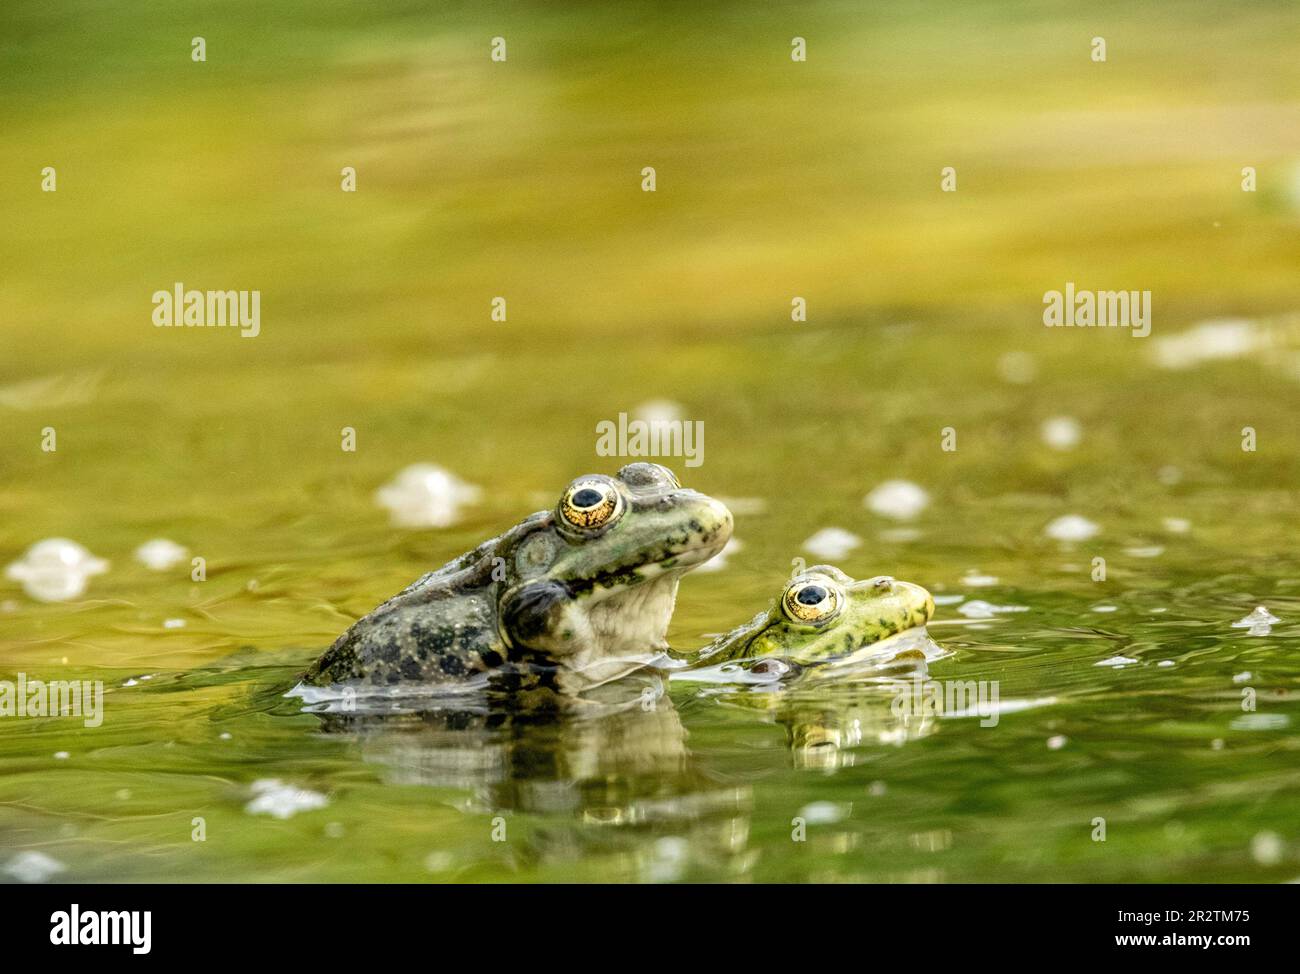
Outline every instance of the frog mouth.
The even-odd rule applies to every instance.
[[[678,550],[664,561],[649,567],[656,568],[663,572],[689,570],[709,560],[721,551],[727,540],[727,536],[723,536],[720,540],[704,542]]]
[[[633,566],[601,573],[584,581],[592,601],[607,601],[624,597],[637,589],[665,578],[679,579],[682,574],[709,560],[721,551],[731,533],[727,531],[710,536],[707,540],[695,540],[647,554]]]
[[[680,574],[705,562],[720,552],[731,537],[733,526],[732,514],[721,502],[693,491],[682,491],[675,495],[667,516],[674,523],[662,525],[657,536],[648,536],[635,557],[639,564],[637,570],[646,580],[664,573]],[[652,518],[656,512],[648,512]]]

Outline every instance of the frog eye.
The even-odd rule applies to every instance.
[[[579,480],[572,484],[566,491],[560,502],[559,511],[563,519],[572,526],[588,530],[600,528],[611,522],[621,514],[623,507],[622,495],[608,482],[601,480]]]
[[[785,613],[794,621],[812,623],[819,623],[827,621],[838,613],[842,603],[842,598],[838,589],[831,584],[818,581],[799,581],[791,585],[786,591],[782,601]]]

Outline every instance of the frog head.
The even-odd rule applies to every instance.
[[[821,565],[808,568],[789,582],[773,605],[748,623],[727,634],[705,649],[700,660],[711,664],[727,660],[760,657],[777,657],[805,665],[842,657],[899,632],[926,624],[934,613],[934,601],[927,589],[883,575],[858,582],[833,566]]]
[[[511,646],[543,653],[570,662],[663,649],[680,576],[718,553],[732,535],[732,515],[721,502],[682,486],[670,470],[654,463],[633,463],[621,469],[615,477],[593,474],[578,477],[564,489],[554,510],[535,515],[523,524],[511,540],[500,600],[499,623],[503,639]]]

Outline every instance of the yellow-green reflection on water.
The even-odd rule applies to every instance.
[[[225,5],[196,20],[186,4],[14,4],[5,9],[0,257],[0,556],[8,564],[41,537],[70,536],[113,563],[78,602],[45,605],[0,582],[0,676],[104,679],[105,721],[92,730],[73,720],[0,720],[0,850],[51,855],[67,879],[334,880],[1284,880],[1300,875],[1297,665],[1297,350],[1300,124],[1297,12],[1291,4],[1210,5],[920,5],[862,12],[845,5],[464,5],[422,13],[402,3]],[[930,666],[935,679],[998,680],[1002,700],[1048,703],[1004,714],[995,727],[939,716],[917,733],[897,733],[888,695],[856,686],[803,692],[772,708],[676,682],[656,709],[616,708],[568,720],[330,732],[278,696],[345,625],[409,581],[547,504],[573,475],[619,465],[595,454],[595,423],[664,397],[706,425],[704,465],[677,474],[711,495],[764,500],[736,517],[740,550],[722,571],[685,578],[671,635],[684,649],[747,619],[779,589],[806,537],[835,525],[865,540],[838,564],[857,578],[884,573],[1021,611],[973,621],[945,604],[932,631],[953,655]],[[458,525],[439,531],[394,530],[371,494],[403,466],[427,459],[485,489]],[[1065,284],[1153,291],[1154,335],[1042,328],[1040,295]],[[149,296],[173,285],[262,290],[262,334],[153,328]],[[1185,370],[1159,368],[1153,349],[1200,319],[1249,316],[1272,344]],[[933,498],[908,540],[862,505],[868,490],[893,477],[920,483]],[[247,812],[254,782],[270,779],[323,796],[328,804],[281,819]],[[130,552],[160,535],[207,559],[207,581],[144,569]],[[1070,513],[1096,521],[1098,536],[1071,548],[1043,536],[1046,523]],[[1076,419],[1083,439],[1069,452],[1045,445],[1039,428],[1054,415]],[[1260,603],[1283,621],[1265,636],[1230,626]],[[1110,42],[1105,66],[1086,57],[1096,33]],[[809,62],[788,60],[793,35],[809,38]],[[792,296],[808,298],[809,323],[788,320]],[[486,57],[495,34],[510,42],[505,65]],[[958,168],[958,192],[938,191],[942,166]],[[208,62],[188,60],[193,35],[207,36]],[[358,193],[338,191],[345,165],[358,167]],[[495,295],[509,297],[508,322],[488,320]],[[639,192],[644,165],[658,168],[658,192]],[[1259,192],[1240,192],[1245,165],[1259,168]],[[58,192],[39,192],[43,166],[57,168]],[[339,450],[342,427],[357,429],[357,452]],[[942,428],[957,430],[957,451],[940,451]]]

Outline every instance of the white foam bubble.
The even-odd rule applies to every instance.
[[[845,803],[841,803],[826,801],[817,801],[804,806],[797,814],[809,824],[831,824],[844,820],[850,813],[851,807]]]
[[[325,807],[328,803],[326,796],[317,792],[286,785],[278,779],[259,779],[252,784],[250,789],[255,796],[244,808],[250,814],[265,814],[280,819],[287,819],[300,812],[313,810]]]
[[[24,851],[13,858],[5,865],[4,870],[7,874],[24,883],[43,883],[60,873],[66,871],[66,866],[61,862],[40,851]]]
[[[134,551],[135,558],[153,571],[165,571],[186,558],[188,552],[186,548],[168,539],[162,538],[148,540]]]
[[[650,423],[670,423],[681,421],[685,414],[685,409],[680,403],[667,399],[654,399],[642,403],[634,408],[632,412],[632,419]]]
[[[1229,360],[1243,357],[1261,350],[1267,345],[1266,338],[1252,319],[1218,319],[1203,321],[1182,332],[1170,335],[1155,336],[1150,348],[1156,364],[1162,368],[1173,370],[1184,370],[1208,361]]]
[[[803,542],[802,548],[817,557],[834,561],[843,558],[862,544],[861,537],[839,527],[828,527],[818,531]]]
[[[6,576],[21,583],[27,595],[40,601],[50,602],[65,601],[78,597],[84,592],[89,578],[108,571],[109,562],[94,556],[86,548],[74,541],[64,538],[48,538],[40,541],[31,546],[20,559],[7,566]]]
[[[1045,527],[1045,533],[1050,537],[1057,540],[1067,542],[1075,542],[1087,540],[1095,536],[1100,530],[1099,525],[1083,516],[1075,514],[1070,514],[1056,518]]]
[[[1076,419],[1066,416],[1056,416],[1045,420],[1040,429],[1040,434],[1044,442],[1053,449],[1064,451],[1072,449],[1080,443],[1082,436],[1082,427]]]
[[[1094,666],[1104,666],[1114,668],[1119,668],[1139,662],[1135,659],[1119,655],[1096,662]]]
[[[998,614],[1028,611],[1028,606],[1006,605],[997,605],[981,600],[972,600],[959,606],[956,611],[963,616],[974,619],[982,619],[991,618]]]
[[[449,471],[432,464],[421,463],[409,466],[400,471],[391,482],[375,491],[375,501],[389,510],[392,523],[399,527],[417,528],[449,526],[459,521],[462,505],[476,503],[483,493],[479,487],[462,481]]]
[[[1259,636],[1271,634],[1272,626],[1282,621],[1273,615],[1263,606],[1258,606],[1249,614],[1232,624],[1232,628],[1245,628],[1249,630],[1248,635]]]
[[[898,520],[911,520],[921,513],[929,504],[929,495],[922,487],[909,481],[896,479],[883,482],[872,490],[864,500],[865,506],[878,515]]]
[[[1250,848],[1252,858],[1261,865],[1268,866],[1276,865],[1282,861],[1286,852],[1286,845],[1280,836],[1270,831],[1262,831],[1252,837]]]

